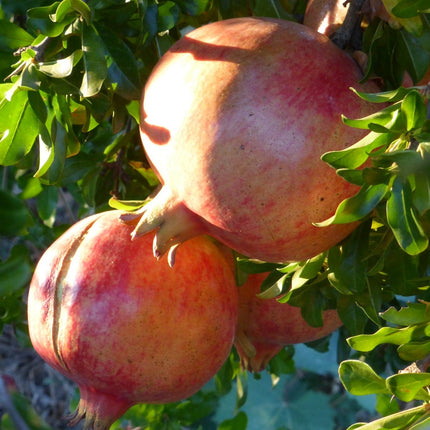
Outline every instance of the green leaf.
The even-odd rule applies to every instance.
[[[4,99],[0,102],[0,164],[7,165],[13,165],[22,159],[32,148],[39,131],[39,122],[37,116],[29,104],[27,95],[27,91],[19,91],[15,93],[10,102]]]
[[[337,301],[337,310],[342,321],[350,334],[358,334],[363,332],[365,327],[368,322],[368,318],[359,306],[357,306],[353,297],[345,295],[340,295]]]
[[[364,395],[380,393],[387,394],[389,393],[386,386],[384,378],[377,375],[369,365],[359,360],[346,360],[341,362],[339,368],[339,376],[342,383],[347,391],[354,395]]]
[[[387,202],[386,209],[388,223],[393,232],[395,237],[402,249],[410,255],[416,255],[424,251],[428,246],[428,239],[421,226],[417,218],[412,202],[412,192],[408,181],[403,181],[400,177],[396,177],[393,183],[390,196]]]
[[[326,256],[326,253],[322,253],[312,258],[300,263],[297,269],[293,274],[291,281],[291,290],[297,289],[301,287],[309,281],[316,277],[319,273]]]
[[[371,213],[374,208],[383,200],[389,190],[389,185],[385,183],[372,185],[365,185],[353,196],[342,201],[337,208],[335,214],[331,217],[324,221],[313,224],[319,227],[323,227],[335,224],[349,223],[361,220],[366,216]]]
[[[55,222],[57,209],[58,199],[58,189],[53,186],[47,186],[43,188],[43,190],[37,197],[37,209],[38,213],[44,224],[51,228],[53,227]]]
[[[401,104],[401,110],[406,118],[406,130],[409,131],[418,128],[422,127],[427,118],[427,108],[424,100],[422,96],[416,91],[412,91],[406,95]]]
[[[399,109],[399,104],[393,104],[375,113],[362,118],[356,119],[352,119],[342,116],[342,119],[345,124],[351,127],[362,129],[369,129],[369,125],[374,124],[382,126],[389,129],[398,121]]]
[[[276,298],[286,290],[285,286],[289,281],[291,277],[287,274],[283,275],[275,271],[270,273],[266,279],[262,282],[261,292],[256,295],[262,299],[269,299]]]
[[[157,18],[158,32],[161,33],[171,29],[175,26],[179,19],[181,11],[178,5],[171,1],[166,1],[166,2],[158,6],[158,20]]]
[[[350,294],[355,294],[363,292],[366,288],[367,270],[367,263],[366,258],[368,250],[369,223],[365,223],[355,230],[346,240],[342,242],[341,246],[337,255],[330,253],[328,259],[330,270],[328,277],[330,284],[340,292]]]
[[[351,337],[347,339],[348,344],[357,351],[367,352],[372,350],[379,345],[387,343],[390,344],[401,345],[420,338],[429,336],[430,332],[430,326],[424,325],[414,326],[416,325],[399,329],[390,327],[383,327],[373,334],[363,334]]]
[[[25,204],[22,200],[11,193],[3,189],[0,189],[0,235],[7,236],[14,236],[19,234],[24,229],[28,222],[30,217],[30,214]]]
[[[343,150],[327,152],[320,158],[325,162],[337,169],[342,168],[346,168],[355,169],[362,165],[368,158],[372,151],[378,148],[385,148],[394,140],[397,135],[390,133],[381,133],[371,132],[358,142]]]
[[[397,350],[400,358],[405,361],[411,361],[411,362],[423,359],[430,354],[430,340],[426,341],[412,341],[406,344],[399,346]]]
[[[412,197],[413,205],[421,216],[423,214],[430,209],[430,175],[428,170],[421,172],[415,172],[415,186]]]
[[[221,423],[218,427],[217,430],[246,430],[248,421],[247,416],[243,411],[241,411],[232,419],[226,420]]]
[[[55,2],[48,6],[36,7],[28,9],[27,12],[28,17],[27,24],[29,28],[33,29],[35,33],[39,33],[51,37],[57,37],[63,32],[66,27],[76,19],[76,16],[71,14],[60,22],[54,22],[51,18],[56,12],[59,2]]]
[[[8,48],[13,50],[21,47],[29,45],[33,42],[34,38],[27,32],[21,27],[9,21],[4,19],[0,19],[0,45],[3,49]]]
[[[91,10],[89,6],[85,2],[81,0],[63,0],[58,6],[55,12],[49,16],[53,22],[60,22],[64,21],[69,14],[73,14],[77,13],[84,19],[86,24],[89,25],[91,21]]]
[[[408,93],[415,90],[412,88],[397,87],[396,89],[377,93],[366,93],[360,92],[352,88],[353,91],[361,98],[366,101],[374,103],[389,103],[387,102],[394,103],[403,100]]]
[[[405,402],[409,402],[413,400],[419,400],[430,401],[430,394],[422,388],[430,385],[430,373],[401,373],[399,374],[393,375],[387,378],[386,383],[388,388],[396,397]]]
[[[381,317],[388,322],[397,325],[401,325],[405,326],[424,323],[430,322],[430,303],[426,302],[422,302],[416,303],[411,302],[407,304],[407,306],[402,308],[398,310],[393,307],[388,308],[385,312],[381,313]]]
[[[397,33],[396,56],[402,68],[408,72],[414,82],[418,82],[424,75],[429,67],[430,55],[429,51],[419,45],[419,39],[415,35],[408,31],[402,30]]]
[[[395,16],[402,18],[411,18],[416,16],[420,13],[430,12],[430,8],[429,4],[427,0],[401,0],[393,7],[392,12]]]
[[[181,9],[183,13],[188,15],[193,16],[199,15],[206,11],[211,1],[207,0],[174,0],[176,4],[178,4]]]
[[[100,37],[104,44],[106,50],[112,58],[113,62],[109,68],[109,77],[112,82],[116,84],[116,91],[126,99],[139,99],[141,95],[141,86],[138,67],[135,55],[133,53],[126,43],[117,37],[111,30],[111,29],[100,23],[97,23],[97,30]]]
[[[41,72],[50,77],[55,78],[64,78],[70,76],[73,70],[74,62],[74,53],[69,56],[58,60],[46,62],[40,62],[36,64],[36,68]]]
[[[420,420],[428,414],[427,407],[426,405],[422,405],[414,408],[410,408],[405,410],[376,420],[372,422],[357,426],[353,425],[346,430],[358,429],[361,430],[412,430],[412,425]]]
[[[80,90],[83,97],[90,97],[96,95],[100,90],[107,75],[107,67],[103,45],[102,41],[92,26],[84,25],[82,33],[82,47],[84,63],[84,74]]]
[[[17,245],[12,248],[9,258],[4,261],[0,261],[0,297],[6,296],[23,289],[26,287],[31,279],[33,271],[33,267],[28,249],[22,245]]]

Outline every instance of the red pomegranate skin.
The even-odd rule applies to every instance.
[[[240,358],[242,368],[255,372],[259,372],[265,369],[269,361],[286,346],[296,344],[310,342],[324,337],[338,329],[342,324],[336,309],[323,310],[323,325],[319,327],[310,326],[301,315],[301,309],[286,303],[280,303],[276,298],[270,299],[263,299],[257,296],[262,282],[267,277],[268,273],[250,274],[245,282],[239,289],[239,315],[235,342],[235,346]]]
[[[341,114],[354,118],[364,117],[377,109],[355,95],[349,87],[368,92],[377,92],[378,88],[372,83],[358,85],[361,73],[356,63],[325,36],[301,24],[282,20],[263,18],[238,18],[207,24],[182,37],[159,61],[147,82],[142,100],[141,138],[146,153],[162,183],[161,191],[141,210],[133,215],[125,215],[123,220],[141,218],[133,236],[157,229],[154,247],[154,255],[159,256],[171,247],[198,234],[207,233],[247,257],[273,262],[297,261],[312,257],[334,245],[348,235],[358,224],[351,224],[317,227],[312,224],[331,217],[341,201],[357,192],[359,188],[342,179],[320,157],[324,152],[342,149],[356,142],[365,135],[366,131],[350,128],[342,123]]]
[[[164,257],[158,261],[152,255],[152,232],[131,242],[130,234],[133,227],[125,225],[119,220],[119,211],[109,211],[86,218],[74,225],[45,251],[38,264],[30,286],[28,302],[28,321],[31,340],[35,349],[47,363],[77,383],[80,389],[81,399],[72,424],[84,418],[87,429],[106,429],[131,406],[137,403],[166,403],[184,399],[198,391],[220,369],[232,347],[237,318],[237,288],[230,267],[212,240],[202,235],[189,241],[178,251],[175,267],[170,268]]]

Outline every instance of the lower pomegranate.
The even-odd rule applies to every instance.
[[[302,317],[300,308],[279,302],[275,299],[261,299],[257,295],[260,291],[260,286],[268,273],[259,274],[249,275],[244,285],[239,288],[239,316],[235,344],[243,368],[253,372],[260,372],[266,367],[269,361],[287,345],[310,342],[324,337],[339,328],[342,324],[336,310],[327,310],[323,312],[323,327],[311,327]]]
[[[218,371],[230,352],[233,342],[238,312],[236,284],[231,269],[218,249],[209,238],[203,236],[187,242],[178,250],[175,267],[169,267],[165,257],[157,262],[152,255],[153,234],[145,235],[134,241],[129,240],[133,227],[121,224],[118,211],[111,211],[89,217],[75,224],[46,251],[38,263],[30,286],[28,302],[28,320],[31,340],[35,349],[47,363],[78,384],[81,398],[71,424],[85,418],[85,429],[105,430],[130,407],[137,403],[165,403],[181,400],[195,393]]]

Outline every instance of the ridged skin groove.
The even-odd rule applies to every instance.
[[[74,239],[70,244],[69,248],[64,254],[59,264],[60,268],[55,280],[55,291],[53,305],[53,313],[52,338],[53,350],[58,363],[67,371],[69,371],[67,364],[64,360],[59,346],[60,328],[60,323],[64,290],[63,288],[70,268],[71,262],[79,247],[92,226],[97,220],[96,219],[84,227],[86,228],[81,231],[79,236]]]

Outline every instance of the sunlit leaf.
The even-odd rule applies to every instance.
[[[342,383],[347,391],[354,395],[364,395],[380,393],[389,393],[386,386],[384,378],[377,375],[369,365],[359,360],[344,360],[339,367],[339,375]]]
[[[355,195],[342,201],[339,205],[334,215],[326,220],[321,222],[315,223],[316,226],[323,227],[335,224],[349,223],[363,219],[366,216],[383,200],[389,190],[389,185],[385,183],[380,184],[363,186]]]
[[[404,114],[406,118],[406,129],[409,131],[423,126],[424,122],[427,118],[427,108],[425,102],[423,98],[416,90],[412,92],[408,93],[401,103],[401,110]]]
[[[381,318],[393,324],[400,325],[404,325],[404,326],[430,322],[430,303],[426,302],[421,302],[417,303],[411,302],[406,306],[399,309],[392,307],[388,308],[385,312],[381,313]]]
[[[24,157],[32,148],[39,131],[39,122],[36,114],[30,106],[26,91],[17,91],[10,102],[4,99],[0,102],[0,163],[4,165],[13,165]]]
[[[0,19],[0,47],[15,49],[25,46],[30,45],[33,41],[35,37],[32,36],[21,27],[16,24],[4,19]]]
[[[88,26],[91,21],[91,10],[89,6],[85,2],[81,0],[62,0],[56,9],[55,13],[51,14],[50,17],[53,22],[61,22],[71,13],[78,13],[85,21]]]
[[[408,254],[415,255],[424,251],[428,246],[428,238],[424,232],[416,216],[412,203],[412,192],[408,181],[403,181],[400,177],[396,177],[393,183],[390,196],[387,202],[386,210],[387,212],[387,220],[399,244]]]
[[[294,273],[292,277],[291,284],[291,289],[301,288],[300,287],[310,280],[316,277],[321,270],[322,265],[325,259],[325,253],[321,253],[315,257],[307,260],[299,264],[298,269]]]
[[[362,165],[368,158],[372,151],[378,148],[384,148],[390,144],[395,139],[396,135],[391,133],[385,133],[381,134],[379,133],[371,132],[358,142],[343,150],[327,152],[320,158],[324,161],[336,169],[343,168],[347,168],[354,169]]]
[[[399,113],[399,108],[398,104],[393,104],[373,114],[357,119],[353,119],[342,116],[342,119],[345,124],[351,127],[363,129],[369,129],[369,124],[374,124],[386,127],[388,130],[397,121]]]
[[[92,26],[84,25],[82,33],[82,47],[85,69],[80,90],[83,97],[90,97],[96,95],[100,90],[103,83],[107,76],[107,68],[103,44],[100,38],[97,34]]]
[[[398,329],[391,327],[383,327],[373,334],[363,334],[348,338],[347,341],[350,346],[358,351],[368,352],[372,350],[377,346],[386,343],[398,345],[402,345],[414,340],[430,336],[430,326],[424,325],[419,325],[417,326],[412,326]]]
[[[27,23],[28,27],[34,29],[35,32],[51,37],[56,37],[60,35],[69,24],[73,22],[77,17],[71,14],[66,17],[67,18],[59,22],[54,22],[51,18],[52,15],[55,14],[57,8],[60,2],[57,1],[48,6],[36,7],[28,9],[27,12],[28,18]]]
[[[394,414],[372,421],[372,422],[357,426],[350,426],[347,430],[357,429],[362,430],[410,430],[413,428],[412,425],[420,420],[424,416],[428,414],[427,407],[424,405],[422,405],[414,408],[410,408]]]
[[[74,58],[74,53],[69,56],[58,60],[47,62],[41,62],[36,65],[36,68],[41,72],[53,78],[63,78],[67,77],[71,74],[73,70]]]
[[[388,377],[386,381],[387,386],[392,393],[402,401],[409,402],[415,399],[429,401],[430,399],[430,393],[427,392],[422,388],[430,384],[430,373],[401,373],[399,374]]]
[[[403,100],[406,95],[410,92],[415,90],[411,88],[400,87],[393,90],[386,91],[377,93],[368,93],[360,92],[352,88],[352,89],[358,96],[364,100],[374,103],[386,103],[390,102],[392,103],[397,102]]]

